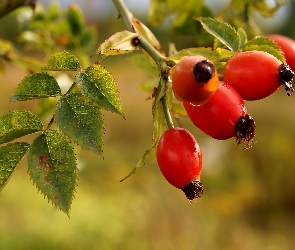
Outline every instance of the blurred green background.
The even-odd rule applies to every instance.
[[[73,202],[70,219],[46,201],[33,185],[27,173],[26,157],[0,195],[0,249],[6,250],[13,249],[74,249],[174,250],[214,249],[241,250],[252,249],[283,250],[294,249],[295,241],[295,121],[294,96],[288,98],[282,88],[270,97],[256,102],[247,102],[248,111],[255,119],[257,126],[255,144],[252,149],[246,150],[236,146],[235,140],[217,141],[203,134],[195,128],[188,119],[181,119],[182,125],[194,134],[203,151],[203,164],[202,179],[205,189],[203,197],[190,205],[182,192],[169,185],[159,171],[154,157],[150,157],[145,165],[133,176],[122,183],[118,182],[129,173],[143,154],[151,146],[152,126],[151,101],[146,101],[147,95],[138,88],[148,77],[145,73],[128,62],[125,56],[107,59],[104,65],[114,76],[118,84],[126,120],[116,115],[105,112],[106,131],[103,157],[76,148],[80,172],[76,197]],[[10,103],[9,97],[18,83],[27,73],[7,65],[5,72],[0,74],[0,86],[1,90],[0,107],[1,115],[15,109],[28,109],[34,111],[38,108],[38,101]],[[99,35],[98,45],[115,32],[125,28],[120,20],[116,20],[116,11],[110,7],[109,18],[90,15],[88,22],[96,22]],[[288,15],[285,11],[282,24],[266,32],[280,32],[295,38],[295,28],[292,22],[295,12],[294,4],[289,0]],[[0,37],[17,41],[18,30],[13,14],[0,20]],[[153,30],[161,42],[176,41],[178,48],[189,47],[191,40],[176,36],[162,27]],[[85,16],[91,8],[91,1],[86,1]],[[146,20],[145,12],[140,10],[138,15],[142,15],[142,20]],[[101,2],[99,7],[101,12],[104,6]],[[269,24],[260,23],[269,29]],[[34,136],[24,138],[30,141]]]

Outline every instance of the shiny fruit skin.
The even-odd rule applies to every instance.
[[[197,142],[193,136],[190,132],[183,128],[171,128],[164,133],[160,139],[157,148],[157,161],[160,169],[163,175],[170,184],[179,189],[183,189],[187,184],[193,181],[199,181],[202,167],[202,155],[201,150]]]
[[[228,84],[235,88],[244,100],[257,100],[265,98],[273,93],[283,85],[280,81],[279,69],[282,64],[279,60],[270,54],[266,52],[262,51],[247,51],[245,52],[239,52],[229,59],[226,64],[224,68],[223,77],[224,77],[223,81]]]
[[[175,66],[170,69],[170,75],[172,83],[172,87],[175,97],[180,101],[187,101],[199,105],[205,103],[208,99],[214,93],[218,87],[219,77],[218,79],[218,74],[213,64],[204,57],[198,55],[196,56],[187,56],[182,58]],[[210,71],[210,75],[209,79],[203,80],[199,79],[196,75],[198,72],[196,71],[202,70],[202,66],[206,71],[206,67]],[[194,67],[199,63],[203,62],[205,63],[198,68]]]
[[[196,127],[197,127],[206,134],[210,136],[215,139],[221,140],[225,140],[235,136],[236,134],[235,127],[239,119],[247,113],[244,101],[237,91],[232,87],[220,81],[219,87],[209,100],[204,104],[199,106],[186,102],[183,103],[185,109],[189,117]]]
[[[286,59],[287,64],[290,66],[293,71],[295,71],[295,41],[292,39],[288,37],[281,35],[277,34],[274,34],[267,36],[275,42],[277,43],[277,44],[281,49],[284,53],[284,55]]]

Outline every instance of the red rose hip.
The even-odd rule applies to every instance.
[[[183,102],[184,107],[189,117],[196,127],[208,135],[215,139],[224,140],[234,137],[236,138],[238,145],[244,141],[247,143],[246,148],[250,148],[252,144],[255,133],[255,123],[252,117],[248,115],[246,109],[244,101],[237,91],[232,87],[220,81],[219,87],[212,97],[203,105],[194,105],[187,102]]]
[[[170,184],[177,188],[182,190],[190,201],[201,196],[203,193],[203,186],[200,180],[202,165],[202,155],[201,150],[196,140],[190,132],[182,128],[171,128],[162,135],[157,146],[157,152],[156,154],[159,167],[163,175]]]
[[[224,68],[223,77],[224,82],[235,88],[244,100],[257,100],[265,98],[273,93],[283,85],[284,85],[288,95],[293,92],[292,83],[294,73],[288,65],[284,64],[269,53],[262,51],[248,51],[244,52],[238,52],[231,58],[227,62]]]
[[[205,57],[197,55],[198,56],[187,56],[182,58],[175,66],[171,68],[170,73],[172,84],[173,91],[176,98],[180,101],[187,101],[199,105],[205,103],[211,95],[215,92],[218,87],[219,77],[218,79],[218,74],[212,62],[208,61]]]

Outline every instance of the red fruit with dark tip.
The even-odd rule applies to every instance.
[[[238,143],[239,144],[246,140],[247,145],[244,147],[248,148],[251,147],[255,133],[255,123],[252,117],[247,114],[247,112],[244,101],[237,91],[232,87],[220,81],[219,87],[204,105],[194,105],[187,102],[183,102],[184,107],[189,117],[194,124],[198,128],[208,135],[219,140],[224,140],[235,137]]]
[[[208,60],[202,56],[197,55],[195,56],[187,56],[182,58],[175,66],[171,68],[170,73],[172,84],[173,91],[176,98],[180,101],[187,101],[199,105],[205,103],[208,99],[214,93],[218,87],[219,78],[217,72],[213,63]]]
[[[283,85],[289,96],[294,90],[292,86],[292,82],[294,75],[294,73],[288,65],[284,64],[271,54],[263,51],[247,51],[245,52],[238,52],[228,60],[224,68],[223,77],[223,81],[235,88],[244,100],[257,100],[262,99],[272,94]]]
[[[196,140],[190,132],[182,128],[171,128],[162,135],[157,146],[157,161],[160,169],[163,175],[170,184],[177,188],[182,190],[190,201],[201,196],[203,193],[203,186],[200,180],[202,165],[202,155],[201,150]]]

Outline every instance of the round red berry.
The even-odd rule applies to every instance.
[[[244,101],[237,91],[229,85],[228,85],[220,81],[219,87],[204,105],[194,105],[188,102],[183,102],[184,107],[189,117],[196,127],[197,127],[202,131],[213,138],[220,140],[225,140],[234,136],[239,144],[246,140],[247,143],[246,148],[251,147],[255,133],[255,123],[252,117],[247,114],[247,112]]]
[[[212,62],[208,61],[205,57],[197,55],[198,56],[187,56],[182,58],[170,71],[170,76],[171,78],[173,91],[176,98],[181,101],[187,101],[193,103],[197,105],[202,104],[207,101],[210,96],[215,92],[218,87],[219,77],[218,79],[218,74]]]
[[[288,94],[294,91],[292,87],[292,81],[294,73],[288,65],[284,64],[271,54],[263,51],[248,51],[244,52],[238,52],[231,58],[227,62],[224,68],[223,76],[224,78],[224,82],[232,86],[237,90],[244,100],[257,100],[265,98],[275,92],[280,86],[285,85],[285,88]]]
[[[185,129],[181,128],[171,128],[164,133],[160,139],[157,146],[157,152],[156,154],[159,167],[163,175],[170,184],[179,189],[181,189],[189,200],[200,197],[203,193],[203,186],[200,180],[202,165],[202,155],[201,150],[197,142],[191,133]]]

